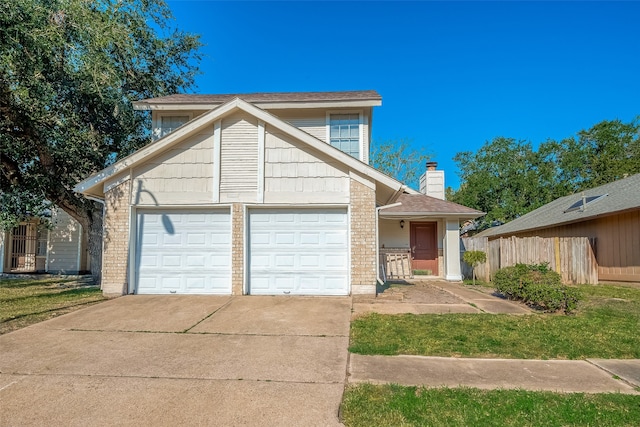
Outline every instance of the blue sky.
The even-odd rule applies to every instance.
[[[179,28],[202,36],[204,57],[197,83],[196,93],[229,93],[283,91],[325,91],[375,89],[382,95],[383,105],[374,110],[373,141],[410,138],[416,147],[425,147],[446,173],[447,186],[460,186],[453,157],[457,152],[477,150],[484,142],[500,135],[537,143],[568,137],[605,119],[631,120],[640,114],[640,2],[364,2],[267,2],[237,2],[168,0]]]

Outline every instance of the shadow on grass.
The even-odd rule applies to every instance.
[[[78,281],[77,279],[46,279],[42,280],[24,279],[0,279],[0,288],[4,288],[17,289],[35,287],[43,287],[50,286],[56,284],[62,284],[71,282]]]
[[[45,290],[41,293],[36,293],[22,296],[14,297],[0,298],[0,301],[5,302],[16,302],[34,299],[40,300],[63,299],[70,297],[79,297],[100,292],[99,287],[94,285],[91,286],[85,286],[76,288],[66,289],[59,292],[52,292],[52,290]]]

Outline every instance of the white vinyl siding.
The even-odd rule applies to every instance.
[[[326,125],[326,110],[322,109],[310,109],[292,110],[288,109],[286,110],[272,110],[271,113],[277,116],[281,119],[306,132],[322,141],[327,142]]]
[[[257,120],[246,114],[236,114],[222,119],[220,158],[220,202],[238,201],[253,202],[257,201],[258,183],[258,133]]]
[[[156,157],[152,158],[144,164],[134,169],[133,176],[131,203],[135,205],[145,205],[156,206],[164,204],[180,204],[211,203],[213,199],[213,126],[210,126]]]
[[[170,210],[162,211],[151,210],[137,212],[136,276],[137,294],[231,294],[231,223],[229,210]]]
[[[54,209],[52,216],[52,228],[49,233],[47,260],[46,270],[50,273],[75,274],[81,269],[78,264],[79,258],[79,242],[82,237],[82,226],[72,218],[65,212],[60,209]]]
[[[301,209],[256,209],[249,212],[249,293],[267,295],[349,295],[348,217],[346,209],[321,208]]]
[[[267,126],[267,133],[265,139],[264,194],[264,203],[299,203],[303,200],[308,203],[349,203],[349,175],[327,156],[307,150],[296,140]]]

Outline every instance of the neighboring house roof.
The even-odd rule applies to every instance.
[[[335,106],[357,106],[361,107],[370,106],[380,106],[382,102],[380,94],[373,90],[364,90],[362,91],[320,92],[284,92],[262,93],[230,94],[178,94],[146,99],[133,102],[134,108],[139,110],[160,109],[210,109],[237,98],[264,108],[315,108]]]
[[[235,111],[241,110],[286,133],[314,149],[331,157],[346,166],[351,170],[369,178],[393,191],[395,195],[392,199],[403,192],[416,192],[400,182],[384,174],[364,163],[267,112],[239,98],[234,98],[228,102],[192,120],[166,136],[155,141],[81,182],[74,187],[74,191],[88,195],[99,197],[103,196],[103,184],[112,177],[144,162],[150,157],[160,153],[178,144],[186,138],[196,133],[203,127],[211,124],[225,116]],[[389,199],[388,203],[394,202]]]
[[[627,178],[557,199],[502,226],[490,228],[475,236],[482,237],[498,236],[546,228],[583,221],[622,212],[640,208],[640,173]],[[588,203],[582,208],[582,204],[583,192],[586,199],[607,195]],[[566,212],[571,207],[575,205],[579,208]]]
[[[484,215],[484,213],[468,207],[422,194],[402,194],[397,200],[400,205],[382,209],[380,212],[380,217],[397,217],[422,216],[449,216],[466,219],[472,219]]]

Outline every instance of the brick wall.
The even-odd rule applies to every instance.
[[[129,180],[109,190],[105,195],[104,241],[102,271],[102,286],[103,294],[107,296],[119,296],[128,293],[129,227],[130,209],[129,200],[131,181]]]
[[[232,270],[231,274],[232,286],[232,295],[243,295],[244,269],[244,213],[243,204],[237,203],[232,204]]]
[[[350,182],[351,226],[351,294],[376,294],[376,246],[375,211],[375,190],[351,178]]]

